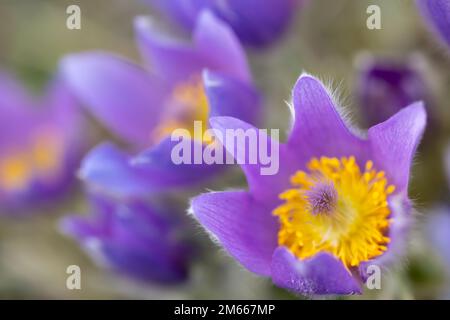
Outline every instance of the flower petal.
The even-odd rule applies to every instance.
[[[346,269],[343,264],[331,255],[327,253],[320,253],[309,259],[305,260],[298,260],[286,247],[278,247],[273,254],[272,269],[272,277],[273,281],[276,285],[290,290],[299,294],[310,295],[321,294],[319,295],[334,294],[361,294],[361,287],[352,275]]]
[[[144,17],[137,17],[134,22],[134,26],[138,45],[142,56],[152,71],[172,85],[182,81],[186,81],[197,75],[201,74],[202,70],[205,66],[205,62],[196,49],[191,44],[182,42],[179,40],[171,38],[163,34],[159,29],[152,25],[148,18]]]
[[[182,81],[186,81],[193,77],[200,75],[203,69],[207,68],[227,74],[247,82],[250,80],[250,73],[245,56],[245,54],[238,41],[231,30],[223,23],[213,16],[210,12],[204,11],[198,17],[193,35],[193,43],[185,43],[161,34],[160,30],[152,26],[148,18],[142,17],[135,18],[135,30],[139,47],[144,58],[154,71],[160,76],[166,79],[171,83],[176,83]]]
[[[2,111],[6,108],[11,108],[11,110],[17,109],[21,110],[25,109],[29,107],[33,104],[31,98],[29,94],[17,80],[7,72],[0,71],[0,111]]]
[[[146,172],[152,177],[151,181],[155,188],[161,191],[174,188],[192,187],[205,181],[222,172],[227,167],[222,164],[209,164],[204,161],[203,155],[207,146],[193,140],[188,139],[181,141],[176,140],[172,141],[170,137],[162,141],[156,146],[146,150],[131,159],[132,168]],[[178,146],[184,146],[183,151],[189,150],[189,160],[183,157],[185,162],[179,163],[173,158]],[[201,155],[199,163],[195,161]]]
[[[289,186],[289,179],[299,164],[297,160],[287,150],[286,146],[273,139],[263,132],[249,124],[238,119],[230,117],[215,117],[210,119],[210,124],[216,132],[216,137],[231,155],[235,157],[236,162],[240,165],[246,176],[250,192],[255,199],[264,203],[270,203],[273,205],[279,202],[278,195]],[[227,132],[231,132],[234,136],[227,135]],[[256,145],[258,150],[253,150]],[[264,144],[267,148],[261,148]],[[256,138],[254,141],[252,137]]]
[[[432,29],[439,35],[441,39],[447,43],[450,47],[450,2],[447,0],[417,0],[418,7],[422,14],[429,24]]]
[[[363,139],[355,135],[345,123],[341,114],[339,113],[331,95],[319,80],[309,75],[301,75],[293,89],[294,124],[288,140],[289,149],[298,150],[298,156],[303,159],[303,163],[307,162],[313,157],[317,157],[326,156],[331,157],[354,156],[362,163],[366,158],[366,147]]]
[[[219,164],[194,163],[194,153],[197,152],[202,155],[205,146],[190,140],[186,141],[192,156],[189,163],[176,163],[172,158],[172,151],[179,142],[168,139],[164,140],[156,146],[149,149],[136,156],[132,156],[122,151],[110,143],[105,143],[92,150],[83,160],[79,176],[93,188],[109,195],[120,198],[130,198],[147,196],[152,193],[156,193],[193,186],[205,181],[222,172],[226,166]]]
[[[231,256],[235,258],[244,266],[251,271],[264,276],[270,275],[270,263],[272,255],[277,243],[277,225],[275,217],[271,215],[270,211],[255,202],[249,194],[243,191],[237,191],[235,192],[222,192],[203,194],[193,199],[192,204],[192,211],[194,215],[203,226],[217,238]]]
[[[161,82],[151,77],[142,69],[124,59],[106,53],[97,52],[70,55],[62,60],[62,69],[68,82],[75,93],[104,125],[124,139],[136,146],[149,146],[151,129],[157,124],[164,100],[166,96],[166,88],[162,87]]]
[[[263,6],[259,0],[228,0],[226,6],[221,5],[217,0],[214,9],[218,16],[229,23],[244,43],[258,47],[266,46],[279,39],[286,30],[294,16],[296,7],[301,1],[293,0],[265,0]]]
[[[61,227],[63,232],[75,238],[99,264],[108,266],[115,270],[141,280],[162,283],[175,283],[184,280],[187,275],[187,264],[192,252],[190,245],[177,236],[181,230],[177,224],[164,212],[160,212],[148,204],[138,201],[122,203],[109,200],[96,196],[92,207],[94,211],[92,217],[69,216],[62,220]]]
[[[199,15],[202,9],[209,9],[231,26],[241,40],[245,43],[256,47],[260,47],[268,45],[280,38],[292,20],[297,5],[304,1],[294,0],[265,0],[262,6],[260,0],[228,0],[224,1],[198,0],[147,0],[145,1],[162,11],[174,22],[189,30],[194,27],[196,17]]]
[[[142,170],[134,168],[130,165],[130,156],[113,145],[109,143],[105,143],[93,149],[85,158],[82,163],[79,173],[79,177],[85,181],[91,187],[103,193],[110,194],[119,197],[133,197],[146,195],[153,190],[152,175]]]
[[[385,59],[375,58],[371,56],[365,56],[359,60],[359,72],[357,92],[362,115],[368,128],[386,120],[397,112],[403,108],[416,101],[423,100],[429,100],[429,91],[418,66],[422,62],[419,57],[414,55],[400,61]]]
[[[230,116],[255,125],[259,123],[261,118],[261,108],[262,102],[259,93],[252,87],[247,84],[223,74],[215,72],[205,71],[203,76],[206,94],[208,98],[210,109],[210,117],[223,116]]]
[[[194,31],[194,41],[199,52],[208,62],[208,67],[212,70],[220,72],[234,77],[244,82],[251,82],[251,75],[245,53],[239,41],[229,26],[220,20],[210,11],[205,10],[200,13],[198,18],[196,27]]]
[[[32,112],[34,104],[29,94],[15,78],[6,72],[0,72],[0,147],[3,153],[6,153],[9,149],[20,148],[20,145],[27,143],[30,133],[35,127],[37,123],[36,118]],[[14,140],[10,138],[14,136]]]
[[[196,18],[199,13],[202,9],[207,1],[203,0],[186,1],[184,0],[143,0],[146,2],[160,10],[165,14],[170,17],[170,19],[184,27],[190,30],[194,27]]]
[[[390,183],[395,185],[397,192],[406,191],[408,184],[412,159],[418,145],[425,129],[426,121],[426,113],[422,102],[417,102],[403,109],[386,121],[370,128],[368,132],[368,137],[373,160],[378,168],[385,171],[389,179]]]

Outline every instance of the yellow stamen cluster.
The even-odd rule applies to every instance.
[[[63,146],[59,137],[55,135],[53,131],[43,130],[36,133],[30,145],[26,150],[22,150],[10,153],[9,155],[0,160],[0,188],[6,190],[12,191],[24,189],[32,179],[37,177],[50,178],[55,175],[60,166],[61,155]]]
[[[362,173],[354,157],[333,158],[323,157],[319,159],[314,158],[306,165],[309,172],[299,171],[292,176],[291,181],[293,188],[284,192],[279,196],[285,202],[274,210],[273,214],[278,217],[281,225],[278,235],[278,244],[286,247],[296,256],[301,259],[309,258],[320,252],[328,252],[340,259],[347,268],[358,266],[361,262],[369,260],[380,255],[387,250],[387,245],[390,240],[386,235],[391,221],[387,197],[395,191],[394,185],[389,185],[383,171],[375,171],[372,161],[368,161]],[[320,185],[332,186],[333,195],[324,195],[322,201],[330,201],[330,196],[334,202],[328,204],[329,212],[314,212],[313,203],[322,203],[318,201],[312,203],[311,194]]]
[[[197,77],[193,77],[192,79],[175,87],[172,93],[172,99],[168,105],[168,109],[165,115],[166,119],[163,118],[160,125],[152,132],[152,139],[157,142],[169,135],[175,130],[182,128],[189,131],[191,137],[194,137],[194,121],[202,121],[206,130],[209,112],[209,106],[208,101],[201,78]]]

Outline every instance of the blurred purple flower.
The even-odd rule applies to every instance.
[[[86,142],[82,127],[83,123],[76,101],[60,78],[55,78],[48,87],[44,96],[39,99],[32,97],[10,74],[0,73],[0,199],[2,211],[16,213],[39,203],[50,200],[63,194],[74,180],[76,170]]]
[[[438,36],[442,40],[450,47],[450,0],[417,0],[417,4],[421,14],[426,21],[429,26]]]
[[[405,62],[376,59],[370,57],[362,60],[359,66],[359,72],[357,92],[359,103],[362,109],[361,114],[366,125],[373,126],[386,120],[403,108],[416,101],[428,101],[428,89],[424,79],[417,67],[417,61],[412,57]]]
[[[197,17],[202,9],[208,9],[213,12],[220,18],[231,26],[243,43],[256,47],[262,47],[271,44],[282,36],[285,32],[293,19],[297,8],[304,1],[296,0],[265,0],[263,3],[259,0],[150,0],[145,1],[154,6],[164,13],[174,22],[188,30],[193,29]]]
[[[279,173],[271,176],[260,175],[261,164],[241,166],[247,178],[249,191],[215,192],[200,195],[192,200],[192,213],[198,220],[219,242],[223,247],[247,269],[259,275],[271,277],[275,284],[301,294],[353,294],[362,292],[360,280],[365,281],[369,274],[368,266],[373,264],[381,268],[392,262],[404,250],[405,232],[408,228],[411,205],[407,195],[407,189],[412,158],[425,128],[426,114],[422,103],[415,103],[403,109],[386,121],[370,128],[366,138],[356,135],[341,116],[335,103],[325,87],[312,76],[302,75],[293,89],[294,124],[287,142],[279,145]],[[210,120],[212,126],[222,132],[227,129],[257,130],[253,126],[232,117],[217,117]],[[279,143],[271,140],[272,145]]]
[[[447,268],[449,276],[450,274],[450,246],[449,248],[450,240],[450,207],[442,205],[432,210],[432,211],[428,219],[425,232],[431,244],[439,255]],[[447,181],[447,188],[450,188],[450,144],[445,151],[444,158],[444,165]]]
[[[450,276],[450,250],[449,246],[450,242],[450,208],[446,207],[439,207],[441,208],[434,209],[432,213],[428,218],[426,229],[426,233],[431,244],[441,259]]]
[[[93,258],[100,265],[126,275],[137,280],[163,284],[174,284],[182,282],[187,278],[189,261],[193,253],[193,247],[183,239],[185,231],[179,221],[171,212],[138,200],[127,202],[117,202],[108,198],[96,195],[91,197],[91,213],[88,217],[76,216],[65,217],[61,224],[62,231],[77,240],[81,245]]]
[[[253,86],[244,51],[230,29],[210,12],[204,10],[198,18],[193,35],[193,44],[187,44],[165,37],[151,27],[144,18],[137,18],[135,24],[138,44],[144,58],[152,68],[150,72],[122,58],[105,53],[96,52],[69,55],[62,62],[62,69],[73,89],[96,117],[106,126],[140,151],[147,146],[151,148],[134,158],[110,144],[102,145],[92,151],[83,162],[80,174],[83,179],[95,186],[122,195],[145,193],[154,190],[190,185],[203,180],[220,171],[219,165],[175,165],[170,157],[172,149],[177,142],[171,141],[170,135],[176,128],[184,128],[192,132],[195,120],[202,121],[204,126],[208,126],[208,117],[220,115],[237,117],[252,123],[256,123],[260,115],[260,97]],[[209,106],[208,99],[220,99],[224,100],[223,109]],[[210,97],[205,87],[217,87],[216,96]],[[123,177],[127,177],[127,184],[121,182]],[[193,140],[192,145],[203,143]]]

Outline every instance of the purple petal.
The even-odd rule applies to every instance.
[[[204,7],[209,0],[192,0],[188,1],[182,0],[144,0],[144,1],[154,6],[165,14],[173,21],[190,30],[194,27],[197,16]]]
[[[390,183],[395,185],[397,192],[407,191],[410,169],[414,154],[422,136],[426,125],[426,113],[422,102],[417,102],[403,109],[388,120],[369,129],[368,134],[372,157],[378,169],[385,171]]]
[[[217,137],[231,155],[235,157],[236,162],[239,163],[246,176],[249,190],[253,197],[259,201],[275,206],[279,201],[277,196],[289,186],[289,178],[294,172],[299,163],[286,148],[286,146],[271,138],[265,133],[260,131],[251,125],[240,120],[230,117],[215,117],[210,119],[211,126],[220,133]],[[252,137],[251,132],[256,139],[253,143],[257,143],[258,151],[254,154],[249,143],[239,143],[238,138],[231,141],[227,140],[227,130],[232,130],[236,133],[240,130]],[[264,143],[266,146],[267,154],[271,156],[271,164],[268,160],[265,164],[261,159],[262,152],[261,147]]]
[[[83,129],[84,121],[81,116],[78,103],[68,90],[66,85],[59,77],[55,77],[47,88],[43,96],[32,100],[21,84],[5,74],[0,76],[0,92],[5,93],[0,100],[0,149],[3,155],[12,155],[22,152],[30,154],[38,147],[41,152],[45,149],[48,140],[57,150],[50,154],[55,158],[52,166],[43,172],[33,168],[33,164],[28,163],[31,169],[29,178],[23,187],[11,190],[0,190],[2,207],[7,209],[8,213],[16,215],[29,213],[26,209],[31,205],[35,206],[52,201],[66,193],[72,185],[75,179],[74,172],[78,166],[81,155],[86,145],[86,135]],[[53,141],[56,136],[58,141]]]
[[[200,75],[206,64],[203,58],[199,55],[197,50],[194,46],[166,36],[160,30],[156,28],[144,17],[139,17],[135,19],[134,26],[139,49],[144,59],[150,67],[153,72],[173,85],[177,83],[189,80],[196,76]]]
[[[189,0],[185,1],[177,0],[147,0],[147,2],[155,6],[166,14],[171,20],[185,28],[190,30],[194,27],[195,21],[202,9],[209,9],[228,24],[234,30],[241,40],[247,44],[257,47],[267,46],[280,38],[284,33],[292,20],[297,7],[302,1],[294,0],[265,0],[262,6],[260,0],[228,0],[224,1],[216,0]]]
[[[293,18],[299,1],[295,0],[265,0],[263,6],[259,0],[248,0],[244,1],[238,0],[228,0],[226,6],[221,5],[220,1],[215,1],[214,12],[221,18],[231,25],[241,40],[247,44],[258,47],[267,46],[277,40],[283,35]]]
[[[319,295],[341,294],[361,294],[361,288],[357,281],[341,262],[331,255],[326,253],[320,253],[309,259],[303,260],[297,259],[289,250],[284,247],[278,247],[273,254],[272,269],[272,277],[273,281],[276,285],[290,290],[299,294],[310,295],[321,294]]]
[[[297,150],[299,159],[305,164],[313,157],[317,157],[326,156],[330,157],[355,156],[359,163],[364,163],[367,156],[367,152],[364,140],[351,132],[349,128],[344,121],[342,115],[339,113],[331,95],[319,80],[309,75],[301,75],[293,89],[294,123],[288,141],[288,147],[293,150]]]
[[[161,82],[149,76],[145,71],[125,60],[106,53],[97,52],[69,55],[62,61],[62,69],[67,80],[76,94],[87,106],[92,113],[106,126],[121,137],[136,146],[148,146],[150,142],[150,133],[158,121],[166,94],[166,90],[161,86]]]
[[[251,82],[251,77],[245,53],[239,41],[231,29],[224,23],[214,16],[210,11],[205,10],[200,13],[198,18],[196,27],[194,31],[194,41],[199,52],[208,62],[207,67],[211,69],[234,77],[244,82]]]
[[[194,215],[205,228],[220,242],[230,255],[237,259],[241,264],[251,271],[264,276],[270,276],[270,265],[272,254],[277,244],[277,225],[276,220],[271,214],[270,209],[267,209],[256,203],[248,193],[241,191],[234,192],[222,192],[203,194],[193,199],[192,204],[192,210]]]
[[[157,145],[136,156],[132,156],[108,143],[101,145],[90,152],[83,161],[79,174],[82,179],[95,189],[119,198],[142,197],[152,193],[182,188],[187,186],[192,187],[201,183],[222,172],[225,166],[218,164],[194,163],[194,152],[202,154],[205,147],[195,142],[188,141],[191,151],[192,158],[190,164],[176,164],[172,159],[172,151],[178,142],[172,142],[169,137]]]
[[[186,81],[200,75],[204,68],[209,68],[248,82],[250,79],[250,73],[245,56],[245,54],[238,41],[228,27],[217,19],[210,12],[203,12],[199,15],[193,35],[193,43],[191,44],[182,42],[178,40],[162,35],[161,31],[153,27],[146,18],[138,17],[135,21],[135,28],[139,47],[144,58],[154,71],[160,76],[166,79],[171,83],[176,83],[182,81]]]
[[[131,167],[130,162],[130,156],[113,145],[109,143],[104,143],[89,152],[83,161],[79,173],[79,177],[85,181],[90,186],[98,191],[119,197],[130,197],[143,196],[148,194],[154,190],[154,186],[152,182],[152,175],[142,170]]]
[[[450,47],[450,1],[446,0],[417,0],[417,4],[421,13],[426,20],[432,30]]]
[[[36,120],[32,111],[34,105],[32,100],[28,93],[18,81],[9,74],[5,72],[0,72],[0,145],[2,152],[6,152],[10,148],[16,148],[20,145],[28,143],[29,134],[34,128],[37,121]],[[14,136],[14,140],[10,138]]]
[[[0,112],[7,108],[11,108],[10,112],[14,110],[19,110],[23,111],[32,105],[32,100],[28,93],[18,81],[7,72],[0,71]]]
[[[46,94],[40,103],[42,111],[40,115],[42,123],[48,122],[51,125],[59,129],[59,133],[64,139],[66,143],[67,154],[79,159],[81,153],[85,150],[89,137],[86,125],[86,120],[82,114],[80,103],[69,88],[67,83],[59,75],[47,86]]]
[[[428,89],[421,74],[417,68],[417,60],[413,56],[405,62],[376,59],[370,57],[362,61],[357,91],[362,114],[368,127],[375,125],[384,121],[405,107],[416,101],[428,99]]]
[[[128,275],[136,279],[167,284],[180,282],[187,277],[187,264],[191,251],[186,242],[177,236],[181,230],[178,224],[174,223],[171,216],[145,203],[136,201],[128,203],[115,202],[97,197],[93,206],[94,213],[93,217],[85,218],[74,216],[65,218],[61,224],[62,230],[67,234],[74,237],[97,261],[108,266],[117,271]]]
[[[255,125],[259,123],[261,119],[262,105],[261,97],[254,87],[248,85],[228,76],[219,73],[206,71],[204,74],[204,83],[205,89],[208,99],[210,110],[209,117],[224,116],[233,117]]]
[[[167,189],[188,187],[192,187],[210,179],[224,170],[226,166],[222,164],[209,164],[205,162],[202,156],[207,146],[193,140],[185,140],[187,148],[185,148],[190,150],[190,155],[188,163],[176,163],[172,157],[172,153],[180,142],[176,140],[174,141],[169,137],[157,145],[145,151],[131,159],[131,164],[134,169],[141,170],[152,176],[151,181],[155,188],[161,191]]]

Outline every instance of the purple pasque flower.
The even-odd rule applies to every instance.
[[[147,2],[160,10],[174,22],[188,30],[193,29],[198,15],[204,9],[209,9],[221,19],[231,26],[243,43],[256,47],[268,46],[281,37],[288,28],[294,17],[297,7],[300,6],[302,1],[298,0],[265,0],[263,3],[259,0],[150,0],[145,0]]]
[[[144,18],[138,18],[135,23],[138,43],[145,61],[151,66],[149,71],[117,56],[105,53],[93,52],[70,55],[63,60],[62,69],[72,88],[97,119],[139,151],[149,148],[135,159],[111,144],[102,145],[92,151],[84,160],[80,176],[93,185],[107,189],[114,187],[113,193],[126,193],[132,189],[144,192],[192,184],[203,180],[220,171],[219,166],[210,165],[175,165],[170,156],[176,142],[171,140],[171,133],[178,128],[185,128],[192,134],[195,121],[201,121],[205,130],[210,116],[225,115],[240,118],[251,123],[257,122],[259,115],[259,95],[253,87],[245,54],[233,32],[210,12],[204,10],[198,17],[191,45],[163,36],[151,27]],[[204,82],[209,86],[219,86],[216,97],[224,100],[223,108],[210,107]],[[192,145],[204,147],[204,143],[193,138]],[[128,185],[121,183],[122,176],[135,179],[127,179]]]
[[[80,244],[92,257],[99,264],[114,271],[128,276],[136,280],[160,284],[177,284],[187,279],[189,261],[193,253],[193,247],[184,238],[184,228],[180,220],[165,208],[139,200],[120,202],[100,195],[91,195],[91,211],[89,216],[74,215],[63,219],[61,225],[63,232],[77,240]]]
[[[301,75],[293,90],[293,126],[287,142],[279,144],[279,171],[274,175],[260,175],[262,163],[241,165],[248,181],[248,190],[206,193],[193,199],[191,209],[194,216],[230,254],[249,270],[259,275],[270,277],[276,285],[300,294],[351,294],[360,293],[362,289],[360,280],[365,281],[369,274],[368,266],[373,264],[382,267],[402,251],[409,219],[411,206],[407,194],[407,189],[412,158],[425,128],[426,114],[422,103],[418,102],[403,109],[386,121],[370,128],[366,137],[356,133],[346,122],[329,92],[316,78],[308,75]],[[224,136],[227,129],[257,130],[256,128],[240,120],[229,117],[217,117],[210,120],[213,127]],[[273,150],[278,141],[268,140]],[[259,144],[268,142],[261,135]],[[248,156],[241,148],[241,157]],[[232,144],[222,141],[226,147]]]
[[[418,68],[418,64],[420,64],[419,57],[413,56],[408,57],[404,62],[367,56],[360,60],[358,73],[357,94],[361,110],[361,114],[366,125],[371,126],[383,122],[403,108],[418,100],[429,101],[429,91],[423,75]]]
[[[74,180],[76,168],[85,144],[82,126],[83,122],[79,112],[77,102],[59,77],[55,78],[50,84],[41,98],[32,97],[12,76],[6,73],[0,73],[0,206],[3,213],[16,213],[63,194]]]
[[[450,46],[450,0],[416,0],[420,12],[432,31],[448,46]]]

